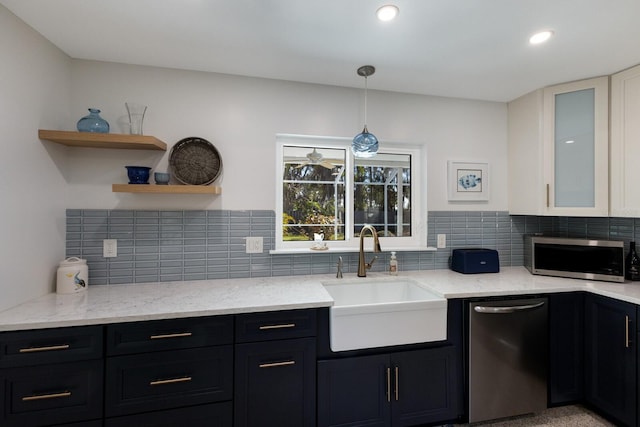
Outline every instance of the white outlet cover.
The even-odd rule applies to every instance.
[[[103,257],[107,258],[116,257],[117,257],[117,239],[104,239],[103,242]]]
[[[254,236],[252,237],[246,237],[246,253],[262,253],[263,251],[263,237],[259,236]]]

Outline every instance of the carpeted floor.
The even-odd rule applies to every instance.
[[[475,427],[531,427],[535,426],[556,427],[609,427],[615,425],[589,410],[579,405],[551,408],[539,413],[517,417],[502,419],[498,421],[493,421],[471,424]]]

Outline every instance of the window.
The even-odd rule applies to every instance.
[[[421,192],[423,154],[421,147],[396,144],[382,147],[376,156],[367,159],[353,158],[350,149],[351,140],[347,138],[318,137],[295,135],[277,135],[277,171],[276,250],[281,250],[310,247],[314,239],[322,238],[331,249],[357,248],[360,230],[365,223],[374,226],[380,237],[383,250],[426,246],[426,210],[423,205],[424,199]]]
[[[298,146],[284,145],[283,150],[282,205],[282,241],[314,241],[314,234],[322,234],[324,240],[345,240],[345,165],[346,149],[320,148],[309,146]]]
[[[392,154],[381,152],[372,158],[364,159],[355,159],[354,178],[354,233],[359,236],[359,231],[364,224],[369,224],[374,226],[379,236],[404,237],[411,236],[411,154]]]

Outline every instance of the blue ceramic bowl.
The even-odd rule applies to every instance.
[[[170,174],[168,173],[158,172],[154,172],[154,177],[156,184],[161,185],[166,185],[169,183],[170,179]]]
[[[129,184],[148,184],[150,169],[150,167],[136,166],[126,166],[128,176],[129,180]]]

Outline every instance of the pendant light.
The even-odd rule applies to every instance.
[[[368,131],[367,126],[367,78],[375,73],[375,67],[369,65],[365,65],[357,69],[357,74],[365,78],[365,94],[364,117],[364,127],[362,132],[353,138],[352,147],[352,152],[355,157],[362,158],[367,158],[375,156],[378,150],[378,141],[376,137]]]

